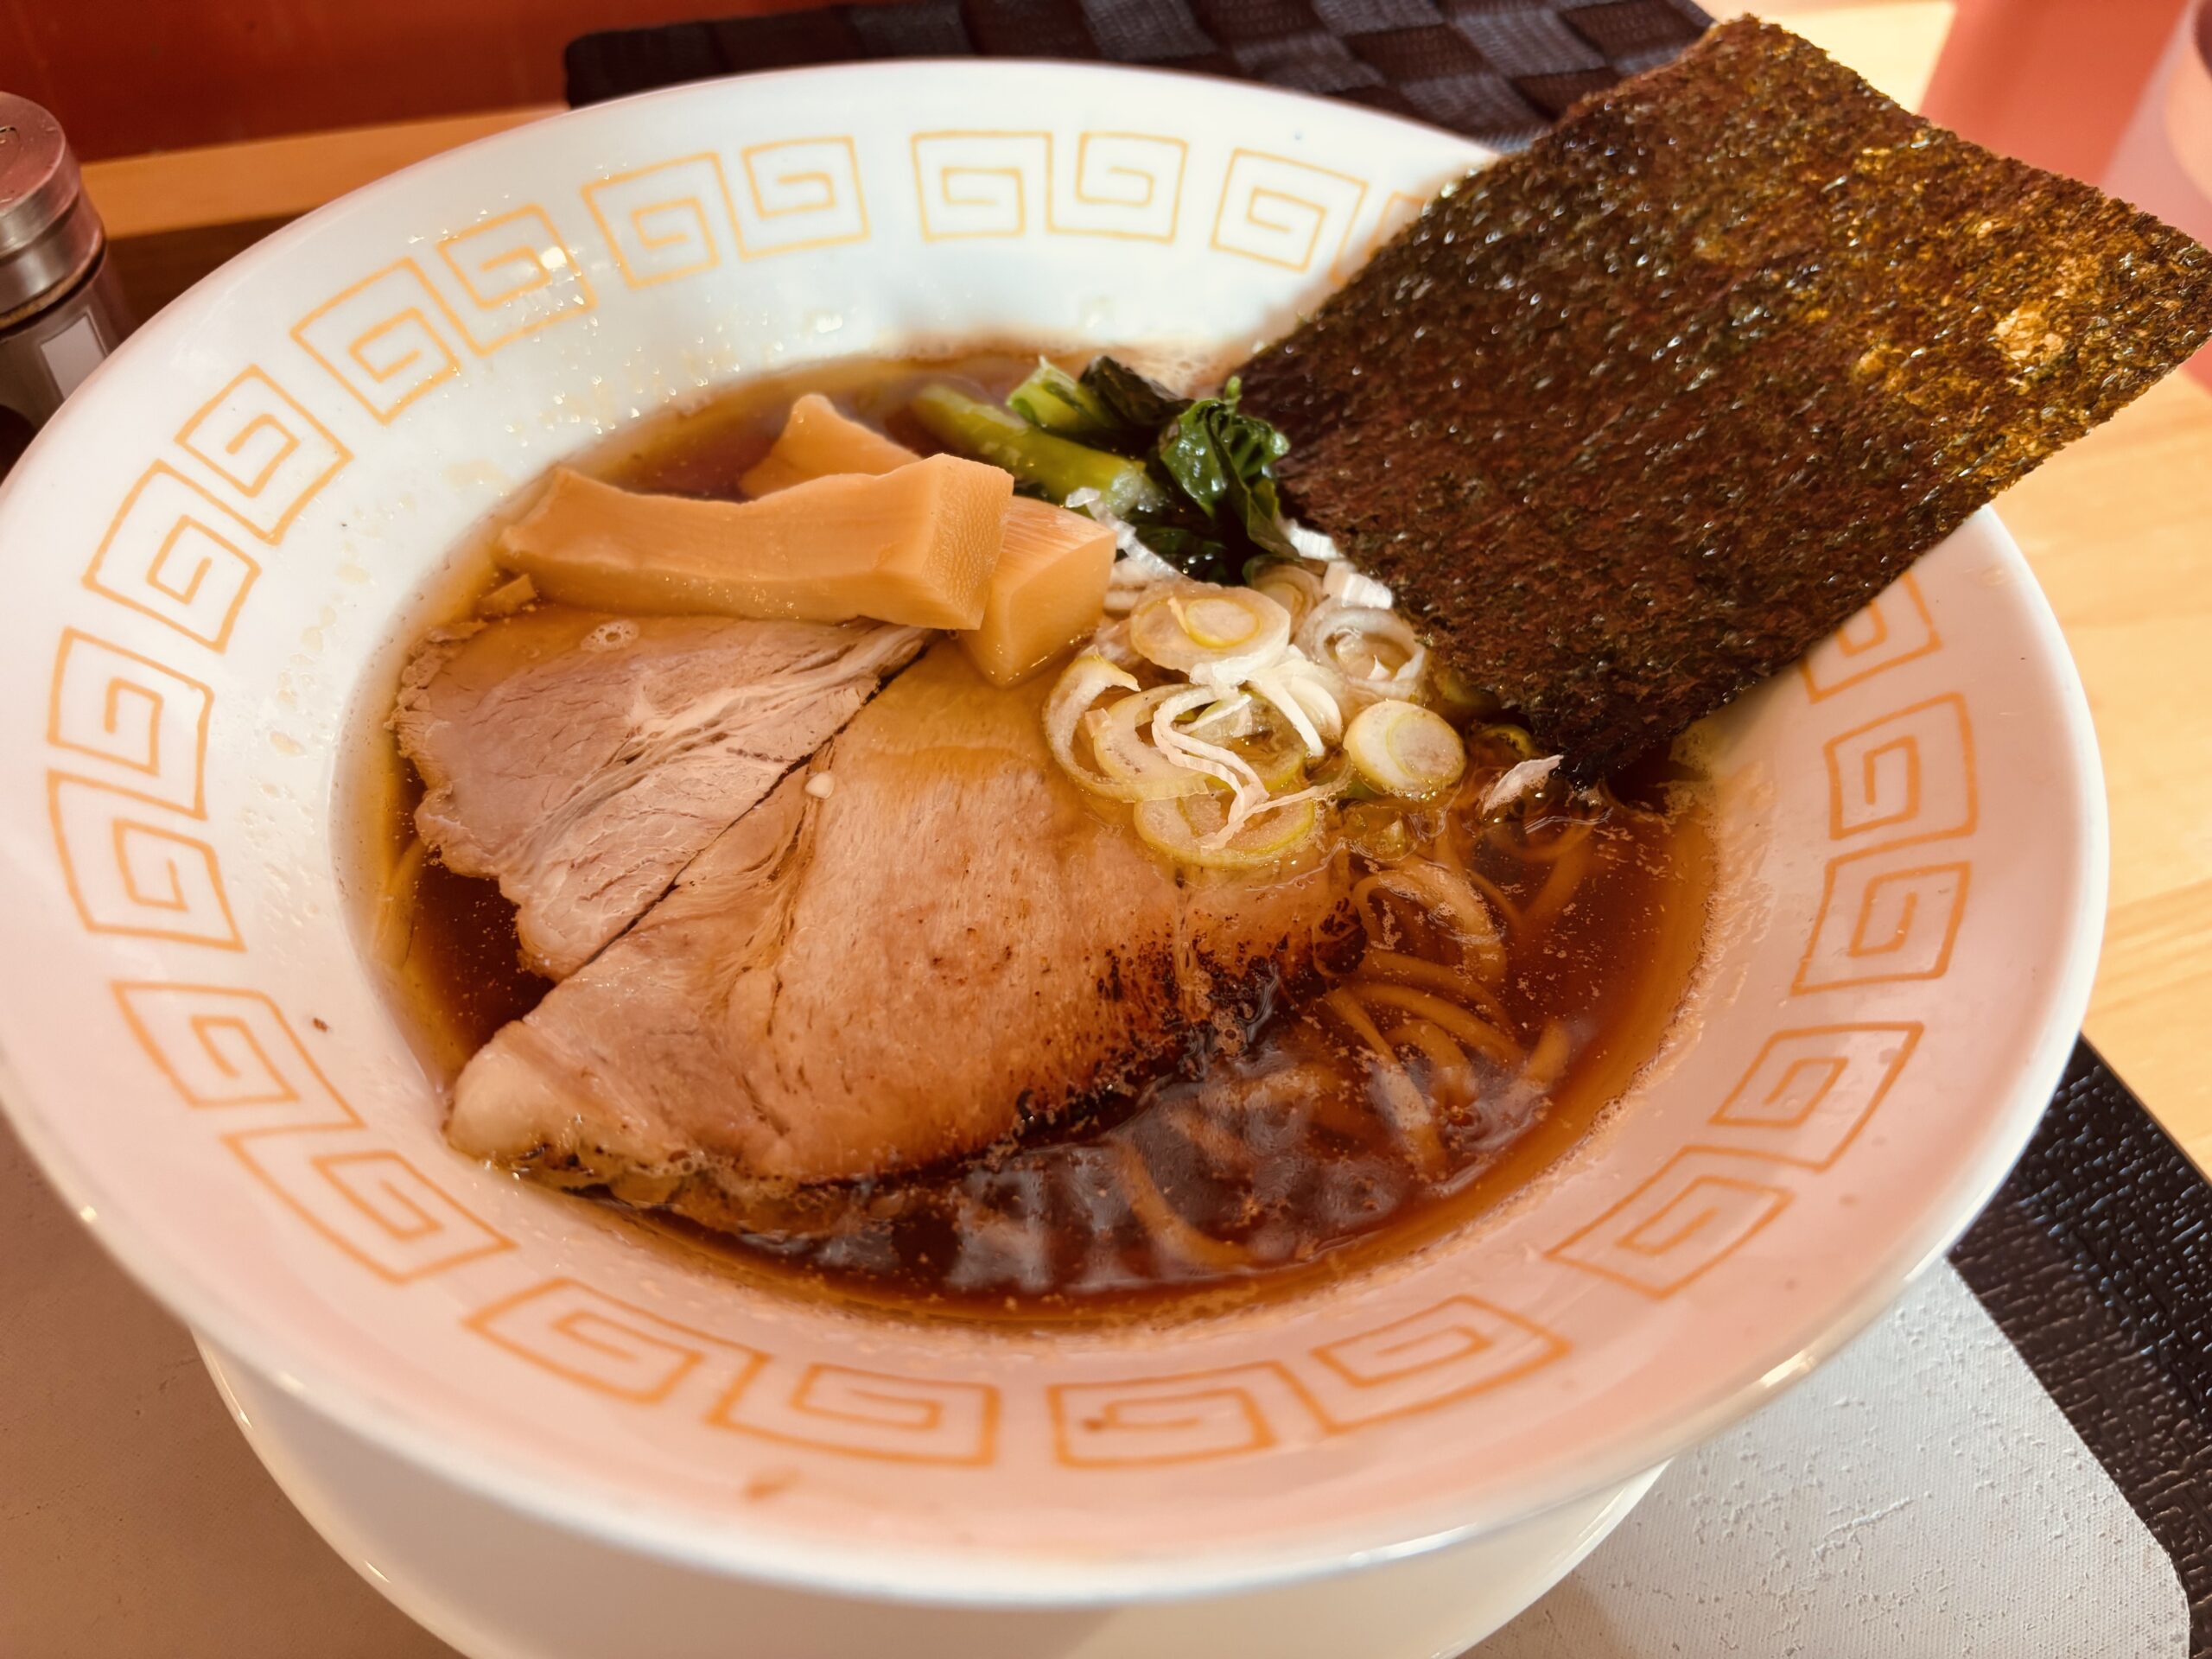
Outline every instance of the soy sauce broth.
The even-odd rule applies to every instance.
[[[1395,964],[1379,976],[1362,966],[1319,988],[1350,993],[1435,1115],[1441,1160],[1418,1169],[1389,1114],[1393,1067],[1319,994],[1272,999],[1236,1039],[1131,1092],[1109,1096],[976,1157],[891,1177],[800,1190],[723,1205],[718,1229],[604,1200],[686,1255],[743,1278],[902,1315],[1043,1323],[1217,1310],[1353,1272],[1465,1224],[1537,1178],[1582,1138],[1656,1050],[1691,979],[1704,931],[1713,862],[1700,786],[1691,770],[1663,760],[1618,779],[1595,801],[1556,793],[1521,817],[1485,824],[1474,810],[1484,785],[1521,756],[1471,731],[1469,778],[1454,803],[1412,816],[1407,863],[1445,859],[1518,920],[1504,930],[1504,973],[1466,993],[1398,960],[1447,961],[1453,950],[1421,910],[1381,893],[1363,916],[1365,956]],[[402,1003],[433,1059],[450,1077],[501,1025],[529,1010],[550,986],[520,966],[512,910],[491,881],[459,877],[429,860],[409,872],[412,808],[421,788],[385,744],[394,779],[383,791]],[[769,446],[792,398],[817,390],[920,451],[935,448],[896,411],[925,381],[951,378],[999,397],[1026,373],[1034,356],[995,353],[938,362],[848,363],[742,387],[699,407],[627,428],[584,461],[585,470],[632,487],[725,498]],[[1427,994],[1510,1035],[1510,1058],[1441,1042]],[[448,614],[466,614],[492,580],[481,556]],[[1355,877],[1389,867],[1348,849],[1337,853]]]

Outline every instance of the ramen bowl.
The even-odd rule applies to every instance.
[[[1998,520],[1982,512],[1833,638],[1716,721],[1707,747],[1723,867],[1704,966],[1662,1053],[1589,1142],[1501,1211],[1395,1263],[1301,1297],[1212,1319],[1039,1332],[859,1317],[713,1272],[567,1198],[458,1157],[441,1140],[442,1103],[370,966],[341,757],[374,719],[376,666],[448,550],[514,486],[619,424],[745,375],[973,340],[1131,344],[1231,361],[1324,296],[1440,184],[1488,158],[1461,139],[1369,111],[1249,87],[1108,68],[995,63],[828,68],[696,86],[559,118],[414,168],[281,231],[158,316],[73,397],[0,494],[0,543],[16,627],[0,724],[4,1097],[22,1135],[98,1238],[267,1406],[272,1461],[334,1537],[359,1541],[397,1482],[479,1540],[512,1525],[512,1571],[669,1572],[804,1608],[925,1602],[982,1619],[963,1652],[1035,1652],[1033,1614],[1261,1594],[1551,1527],[1550,1541],[1482,1568],[1534,1594],[1667,1459],[1755,1409],[1865,1326],[1961,1231],[2016,1157],[2057,1076],[2085,1001],[2104,899],[2102,804],[2084,701],[2050,614]]]

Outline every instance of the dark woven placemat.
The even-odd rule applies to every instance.
[[[1952,1253],[1953,1263],[2171,1559],[2190,1605],[2192,1659],[2212,1656],[2212,1187],[2086,1039],[2080,1044],[2032,1142],[1998,1195]],[[2113,1653],[2126,1651],[2125,1632],[2113,1632]]]
[[[1504,149],[1529,142],[1579,97],[1675,56],[1712,21],[1689,0],[908,0],[590,34],[570,44],[565,59],[569,101],[575,106],[690,80],[779,67],[902,57],[998,56],[1103,60],[1230,76],[1341,99],[1428,121]]]

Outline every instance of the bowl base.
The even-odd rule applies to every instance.
[[[1216,1598],[1099,1608],[994,1608],[916,1605],[831,1596],[703,1572],[580,1536],[482,1497],[369,1444],[200,1339],[200,1354],[235,1422],[278,1485],[325,1540],[391,1602],[471,1659],[597,1659],[620,1650],[682,1659],[749,1653],[784,1659],[836,1659],[897,1651],[905,1659],[1158,1659],[1173,1655],[1264,1651],[1275,1659],[1449,1659],[1493,1632],[1562,1579],[1624,1518],[1657,1478],[1657,1470],[1499,1533],[1357,1572]]]

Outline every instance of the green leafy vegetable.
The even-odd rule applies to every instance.
[[[1296,557],[1281,524],[1281,511],[1273,467],[1290,448],[1287,438],[1268,423],[1238,411],[1239,386],[1233,379],[1218,398],[1184,399],[1111,357],[1099,356],[1084,369],[1078,386],[1116,426],[1113,431],[1098,430],[1094,441],[1123,452],[1147,457],[1152,475],[1168,493],[1166,505],[1128,516],[1147,546],[1192,576],[1227,583],[1238,582],[1251,559]]]
[[[1232,378],[1222,397],[1188,404],[1160,435],[1154,453],[1157,466],[1205,515],[1217,522],[1225,518],[1255,549],[1283,558],[1297,556],[1283,531],[1273,463],[1288,452],[1288,439],[1267,423],[1236,412],[1239,385]]]
[[[1007,407],[1038,429],[1076,441],[1097,442],[1109,449],[1119,447],[1115,440],[1127,438],[1127,427],[1086,387],[1053,363],[1040,359],[1036,369],[1007,397]]]
[[[1139,461],[1086,446],[1037,429],[1002,410],[969,397],[949,385],[934,385],[916,394],[909,410],[931,434],[956,451],[1002,467],[1021,482],[1038,486],[1046,498],[1058,504],[1080,489],[1096,490],[1104,505],[1116,514],[1133,516],[1163,504],[1166,495]]]
[[[1189,407],[1192,400],[1179,397],[1154,381],[1108,356],[1096,357],[1083,372],[1080,384],[1121,428],[1128,442],[1140,450],[1149,446],[1158,431]]]
[[[1080,488],[1097,490],[1103,508],[1132,525],[1147,547],[1192,577],[1229,584],[1239,583],[1250,560],[1297,557],[1283,528],[1274,464],[1288,451],[1288,439],[1267,423],[1238,411],[1239,386],[1233,379],[1218,398],[1184,399],[1111,357],[1099,356],[1077,378],[1044,360],[1007,399],[1012,416],[940,385],[918,394],[912,411],[933,435],[954,449],[1005,467],[1025,486],[1059,503]]]

